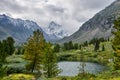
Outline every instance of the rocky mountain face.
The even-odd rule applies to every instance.
[[[79,30],[70,36],[62,39],[57,42],[62,43],[70,41],[77,42],[81,42],[88,41],[94,38],[100,38],[102,37],[107,38],[111,36],[112,34],[111,35],[111,30],[113,30],[112,25],[113,27],[113,21],[119,17],[120,17],[120,0],[117,0],[103,10],[98,13],[92,18],[86,22],[81,26]]]
[[[62,25],[60,25],[56,23],[54,21],[50,22],[50,23],[48,27],[43,30],[48,34],[50,42],[51,41],[56,41],[61,39],[69,35],[68,34],[65,30],[64,32]]]
[[[28,38],[28,36],[29,38],[31,34],[32,36],[33,31],[37,30],[38,29],[43,32],[44,35],[47,40],[49,40],[49,38],[47,34],[43,31],[39,25],[36,25],[38,24],[32,21],[28,20],[14,19],[8,16],[4,15],[0,15],[0,40],[6,39],[8,36],[12,36],[15,40],[17,43],[21,43],[25,42]]]

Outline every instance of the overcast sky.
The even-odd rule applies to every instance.
[[[79,29],[82,24],[86,21],[90,19],[92,17],[98,12],[103,9],[107,6],[111,4],[111,3],[116,0],[1,0],[0,3],[0,14],[6,14],[14,18],[19,18],[32,20],[36,22],[42,27],[47,27],[51,21],[55,21],[57,23],[62,25],[64,29],[70,33],[71,34]]]

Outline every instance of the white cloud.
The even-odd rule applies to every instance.
[[[68,31],[72,34],[74,32],[79,29],[80,25],[81,25],[86,21],[96,14],[96,13],[104,8],[114,1],[116,0],[1,0],[0,3],[0,5],[3,7],[0,7],[0,13],[4,13],[15,18],[29,19],[37,22],[41,27],[45,27],[48,26],[51,21],[54,21],[64,26],[64,29]]]

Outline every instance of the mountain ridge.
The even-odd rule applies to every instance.
[[[6,38],[10,36],[13,37],[18,44],[20,43],[20,44],[25,42],[28,38],[28,36],[29,38],[31,34],[32,36],[33,31],[37,30],[38,29],[43,32],[43,33],[45,37],[45,39],[49,40],[48,39],[48,36],[36,22],[28,20],[24,20],[17,18],[19,19],[15,19],[8,16],[4,14],[2,15],[0,15],[0,40],[6,39]]]
[[[82,25],[79,29],[79,30],[75,32],[75,33],[68,37],[62,39],[56,42],[61,43],[62,43],[66,42],[71,41],[79,43],[81,43],[85,41],[89,41],[94,38],[102,38],[100,37],[106,38],[110,37],[112,35],[111,32],[113,30],[112,25],[113,27],[113,21],[119,17],[120,17],[120,0],[118,0],[114,2],[110,5],[104,9],[99,12],[94,16]]]
[[[4,14],[2,15],[0,15],[0,40],[3,40],[10,36],[14,38],[17,44],[23,44],[30,36],[31,34],[32,36],[33,31],[37,30],[38,29],[42,32],[46,40],[46,41],[51,42],[55,42],[53,41],[59,40],[66,36],[68,35],[66,34],[65,31],[62,30],[62,25],[57,24],[56,22],[52,21],[51,22],[48,27],[49,28],[45,28],[51,31],[46,31],[45,29],[40,26],[35,22],[31,20],[23,20],[19,18],[15,19],[8,16]]]

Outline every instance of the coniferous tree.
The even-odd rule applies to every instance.
[[[120,68],[120,18],[118,18],[118,19],[114,21],[114,26],[113,26],[115,30],[116,31],[111,32],[114,34],[114,38],[112,44],[113,42],[113,46],[112,46],[115,52],[114,55],[115,59],[114,57],[114,66],[115,70],[119,70]]]
[[[102,45],[102,51],[105,51],[105,47],[106,46]]]
[[[78,43],[75,43],[74,45],[74,49],[78,49],[79,45],[78,47]]]
[[[83,44],[83,46],[88,46],[88,42],[86,40]]]
[[[5,63],[6,62],[6,58],[8,54],[7,53],[7,47],[6,40],[2,40],[4,41],[0,42],[0,62]]]
[[[42,60],[44,52],[45,46],[44,48],[45,42],[42,32],[41,32],[38,30],[33,32],[33,36],[31,36],[28,40],[27,44],[25,46],[24,58],[29,62],[26,66],[26,69],[30,70],[32,72],[35,70],[39,71],[41,68]]]
[[[45,76],[49,78],[57,76],[60,72],[59,68],[58,70],[57,59],[55,52],[54,54],[52,47],[50,43],[46,43],[45,50],[44,62],[43,65],[45,73]]]
[[[54,52],[60,52],[60,45],[58,44],[57,43],[54,47]]]
[[[0,62],[0,79],[5,76],[7,75],[7,66],[3,66],[3,63]]]
[[[110,40],[109,36],[107,41],[109,42]]]
[[[7,54],[12,55],[13,54],[15,49],[14,44],[15,42],[13,38],[12,37],[8,37],[6,41],[7,43],[6,47],[7,45],[7,52],[8,50]]]
[[[69,46],[69,50],[73,49],[73,42],[71,41],[69,41],[68,46]]]
[[[15,49],[14,44],[14,39],[11,37],[9,37],[5,40],[4,40],[1,42],[0,43],[1,48],[0,48],[3,54],[12,55],[13,54]]]
[[[94,51],[100,50],[99,49],[100,41],[97,39],[96,38],[94,45]]]
[[[3,60],[2,57],[3,59],[3,46],[1,40],[0,42],[0,62],[4,61]]]
[[[69,46],[67,42],[65,42],[63,46],[63,50],[69,50]]]
[[[89,44],[94,44],[96,40],[94,37],[92,40],[90,40]]]
[[[82,49],[82,45],[80,43],[79,47],[80,51]]]
[[[102,38],[97,39],[101,42],[105,42],[105,40],[106,39]]]
[[[17,47],[15,51],[15,54],[20,55],[22,54],[23,56],[24,52],[24,48],[20,47]]]
[[[3,45],[1,41],[0,42],[0,78],[4,77],[7,73],[7,67],[5,66],[3,66],[6,60],[7,55],[3,49]]]

